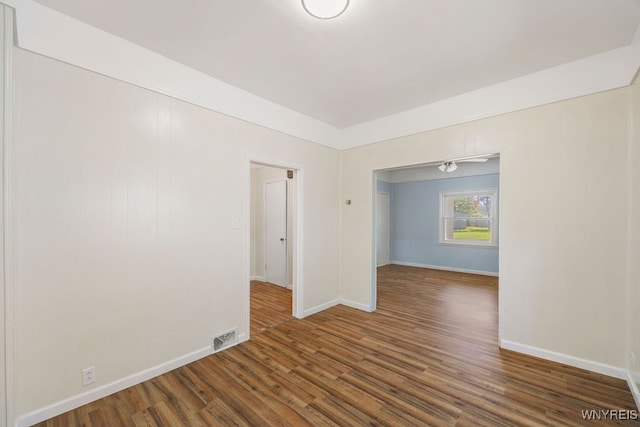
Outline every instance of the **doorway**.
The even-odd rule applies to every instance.
[[[500,153],[494,153],[463,158],[417,165],[401,165],[397,167],[373,172],[373,243],[372,305],[374,309],[377,298],[377,268],[387,264],[393,264],[428,269],[497,277],[499,273],[499,217]],[[390,195],[390,223],[388,240],[391,248],[391,259],[385,264],[385,234],[383,229],[385,212],[385,193]]]
[[[300,197],[302,172],[299,168],[251,160],[248,165],[249,179],[249,198],[248,245],[247,264],[248,268],[247,287],[247,321],[250,333],[255,333],[283,322],[295,317],[300,317],[302,289],[298,264],[300,257]]]

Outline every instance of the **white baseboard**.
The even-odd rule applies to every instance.
[[[303,318],[314,314],[322,311],[339,304],[339,300],[335,300],[329,301],[311,308],[303,311]]]
[[[491,272],[476,270],[456,268],[452,267],[438,266],[417,263],[397,261],[391,261],[391,264],[406,266],[424,268],[439,270],[448,271],[480,275],[490,276],[494,277],[498,277],[500,273]]]
[[[636,404],[637,409],[640,411],[640,388],[639,390],[638,385],[640,382],[640,378],[634,378],[633,372],[627,371],[627,381],[632,394]]]
[[[132,386],[148,380],[205,357],[211,355],[212,351],[211,345],[193,352],[145,370],[104,385],[61,401],[36,410],[18,417],[15,424],[18,427],[27,427],[43,421],[92,402]],[[241,334],[238,341],[246,340],[246,334]]]
[[[501,340],[500,345],[501,348],[525,354],[579,368],[620,379],[627,380],[628,376],[625,369],[601,363],[539,348],[506,340]]]
[[[266,280],[264,277],[260,276],[250,276],[250,281],[256,281],[265,282],[266,284]],[[290,290],[294,287],[293,286],[292,284],[287,284],[288,285],[282,287],[285,287]]]
[[[306,317],[324,310],[339,304],[364,311],[369,312],[374,311],[374,308],[368,305],[344,299],[336,299],[326,303],[318,305],[309,309],[305,310],[303,313],[303,317]]]
[[[339,303],[346,306],[360,310],[368,312],[373,312],[375,308],[370,305],[368,305],[353,301],[344,299],[339,299]]]
[[[242,333],[238,335],[238,344],[249,340],[249,335],[246,333]]]

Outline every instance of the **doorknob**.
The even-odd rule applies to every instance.
[[[283,242],[287,239],[284,238],[280,238],[280,241]]]

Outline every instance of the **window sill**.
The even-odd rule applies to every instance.
[[[436,244],[444,246],[467,247],[473,248],[494,249],[498,249],[498,245],[490,243],[477,243],[466,241],[453,242],[449,241],[440,241]]]

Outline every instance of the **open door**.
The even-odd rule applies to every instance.
[[[287,246],[287,181],[281,181],[269,182],[265,184],[265,233],[265,281],[281,286],[287,287],[287,257],[288,253]]]

